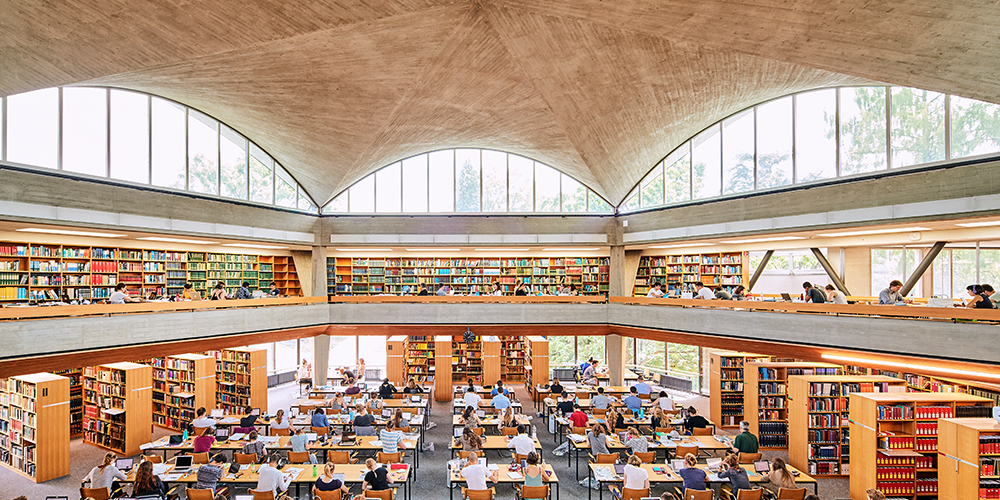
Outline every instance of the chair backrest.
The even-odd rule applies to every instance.
[[[211,489],[199,489],[187,488],[185,492],[187,500],[215,500],[215,491]]]
[[[332,415],[339,414],[341,410],[336,410],[332,408],[324,408],[324,413],[327,415]]]
[[[521,463],[521,460],[527,460],[528,456],[527,454],[520,454],[514,453],[514,457],[515,463]]]
[[[691,433],[695,436],[709,436],[713,435],[714,428],[710,427],[704,428],[693,428]]]
[[[586,436],[587,432],[587,428],[585,427],[580,427],[572,426],[571,429],[571,433]]]
[[[523,486],[521,490],[521,498],[526,498],[543,499],[548,498],[549,492],[549,485],[543,485],[541,486]]]
[[[650,464],[654,462],[656,458],[656,452],[655,451],[651,452],[638,452],[632,453],[642,461],[642,463]]]
[[[312,433],[314,433],[318,435],[325,435],[329,433],[329,428],[327,427],[314,427],[310,427]]]
[[[411,433],[412,431],[411,427],[407,426],[403,427],[404,426],[401,426],[396,428],[396,430],[397,430],[404,433]]]
[[[612,464],[616,463],[619,456],[617,453],[612,453],[606,454],[598,453],[596,456],[596,463],[603,464]]]
[[[736,500],[761,500],[763,495],[764,490],[760,489],[748,490],[741,489],[737,491]]]
[[[368,490],[364,492],[363,498],[367,499],[388,500],[392,500],[394,493],[395,489],[389,489],[387,490]]]
[[[309,452],[301,452],[287,451],[287,459],[289,463],[295,463],[300,464],[309,463],[310,461]]]
[[[645,400],[650,400],[651,398],[651,394],[639,394],[639,398]]]
[[[673,431],[673,429],[668,427],[656,427],[654,430],[655,433],[661,433],[668,434]]]
[[[469,500],[492,500],[494,495],[494,490],[491,488],[484,490],[465,490],[466,498]]]
[[[380,463],[402,463],[402,452],[389,453],[379,451],[381,452],[377,452],[377,456],[376,460]]]
[[[321,400],[325,399],[325,395],[321,394],[310,394],[308,398],[308,399],[313,400]]]
[[[327,461],[336,464],[351,464],[351,451],[341,451],[327,450]]]
[[[209,459],[209,452],[203,452],[201,453],[191,453],[192,459],[192,464],[207,464]]]
[[[289,436],[291,431],[287,428],[269,428],[269,436]]]
[[[519,433],[517,427],[504,427],[502,430],[502,435],[507,436],[515,436]]]
[[[478,435],[481,436],[484,434],[485,428],[483,427],[478,427],[473,429],[473,432]]]
[[[605,416],[607,412],[607,408],[603,409],[596,408],[592,410],[595,417],[600,416]]]
[[[258,459],[257,455],[253,453],[248,454],[240,453],[234,453],[234,458],[237,464],[243,465],[252,464],[256,463]]]
[[[696,446],[678,445],[675,450],[675,454],[676,458],[683,458],[686,454],[690,453],[697,457],[699,453],[699,448]]]
[[[740,452],[738,457],[740,464],[752,464],[754,461],[761,460],[762,456],[762,453],[744,453]]]
[[[462,459],[467,459],[470,453],[474,453],[471,451],[458,451],[457,453],[459,458]]]
[[[777,499],[782,500],[804,500],[807,492],[806,488],[797,489],[793,489],[779,488],[777,495]]]
[[[203,435],[205,429],[209,428],[207,427],[193,427],[193,435],[195,436],[199,436]]]
[[[162,455],[143,455],[143,459],[146,461],[156,464],[163,463],[164,459]]]
[[[89,488],[81,487],[80,489],[81,499],[85,499],[89,498],[95,500],[110,500],[110,491],[108,487],[100,488]]]
[[[621,500],[640,500],[645,497],[648,497],[650,491],[648,488],[639,490],[637,489],[623,488]]]
[[[331,491],[320,491],[314,487],[312,490],[312,498],[318,500],[342,500],[342,490],[338,489]]]
[[[275,496],[273,491],[267,491],[261,492],[254,490],[249,490],[255,500],[275,500]]]
[[[713,500],[713,496],[714,494],[713,490],[702,490],[684,489],[683,500]]]

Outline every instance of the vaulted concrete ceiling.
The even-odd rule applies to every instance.
[[[320,204],[365,175],[394,160],[432,149],[465,146],[501,149],[535,158],[573,175],[617,205],[655,162],[700,129],[742,108],[779,95],[824,86],[878,81],[942,91],[994,102],[1000,101],[1000,68],[990,63],[1000,57],[1000,11],[993,2],[898,0],[762,0],[751,3],[667,0],[332,0],[309,2],[270,0],[217,0],[209,3],[178,0],[69,0],[62,2],[0,2],[0,95],[59,85],[102,84],[151,92],[200,108],[240,130],[273,154]]]

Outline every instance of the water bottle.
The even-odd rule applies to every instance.
[[[314,478],[317,477],[317,465],[314,464],[312,467],[312,475]]]
[[[533,423],[532,428],[532,438],[533,440],[537,440],[537,432],[536,427]]]
[[[188,431],[186,428],[183,432],[183,438],[182,436],[183,441],[186,441],[188,438]]]

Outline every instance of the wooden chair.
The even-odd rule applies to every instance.
[[[237,464],[244,465],[254,464],[257,463],[258,459],[257,455],[253,453],[248,454],[240,453],[234,453],[234,458]]]
[[[412,433],[412,431],[411,427],[408,426],[404,427],[400,426],[402,427],[397,427],[396,430],[397,430],[404,433]]]
[[[742,452],[738,454],[739,462],[741,464],[752,464],[754,461],[761,460],[762,456],[762,453],[742,453]]]
[[[301,464],[305,464],[310,462],[309,452],[301,452],[287,451],[287,459],[289,463]]]
[[[640,500],[645,497],[649,497],[650,490],[648,488],[639,490],[638,489],[622,488],[621,493],[621,500]]]
[[[312,498],[316,500],[342,500],[342,490],[338,489],[333,491],[322,491],[318,490],[314,487],[312,490]]]
[[[807,492],[806,488],[797,489],[793,489],[779,488],[776,498],[779,500],[804,500]]]
[[[143,459],[154,464],[160,464],[164,462],[164,460],[163,456],[159,455],[143,455]]]
[[[193,436],[199,436],[203,435],[203,432],[209,427],[193,427]]]
[[[366,499],[387,500],[393,500],[395,489],[388,489],[386,490],[378,490],[380,491],[369,490],[365,491],[362,497]]]
[[[388,453],[380,451],[376,453],[376,461],[380,463],[402,463],[403,459],[403,452]]]
[[[473,453],[473,451],[458,451],[457,454],[460,459],[467,459],[470,453]],[[481,450],[474,451],[478,454],[476,455],[481,454],[484,452],[482,450]]]
[[[324,408],[324,413],[327,415],[336,415],[340,413],[339,409],[336,410],[332,408]]]
[[[328,427],[314,427],[310,427],[312,433],[318,434],[316,435],[318,436],[326,435],[330,432]]]
[[[697,458],[699,454],[699,447],[695,446],[678,445],[675,449],[675,458],[680,459],[684,458],[688,453],[692,454]]]
[[[593,463],[602,464],[616,464],[619,457],[618,453],[613,453],[605,454],[599,453],[596,456],[591,454],[591,459]]]
[[[761,489],[747,490],[742,490],[744,489],[737,490],[736,496],[736,500],[762,500],[765,489]]]
[[[674,429],[667,427],[656,427],[654,430],[655,433],[661,433],[668,434],[674,430]]]
[[[483,436],[485,429],[484,427],[477,427],[473,429],[473,432],[479,436]]]
[[[539,499],[539,498],[544,499],[549,498],[549,485],[535,486],[520,486],[515,483],[515,500],[522,500],[526,498]]]
[[[337,451],[331,450],[327,452],[327,461],[331,463],[338,464],[355,464],[359,461],[353,455],[351,451]]]
[[[289,436],[290,434],[290,429],[286,428],[282,429],[269,428],[269,435],[272,436]]]
[[[709,436],[713,435],[714,431],[713,427],[708,427],[704,428],[692,428],[692,435],[697,436]]]
[[[699,490],[685,489],[681,500],[713,500],[714,496],[713,490]]]
[[[210,489],[199,489],[187,488],[185,492],[187,500],[215,500],[216,495],[214,490]]]
[[[596,408],[592,410],[592,411],[595,418],[598,417],[602,417],[606,415],[607,411],[607,409],[600,409]]]
[[[89,488],[81,487],[80,490],[81,499],[106,500],[110,500],[111,496],[110,488],[106,487],[102,488]]]
[[[639,394],[638,397],[643,400],[651,400],[651,394]]]
[[[273,491],[267,491],[261,492],[254,490],[248,490],[252,495],[254,500],[276,500],[275,495]]]
[[[192,464],[205,464],[209,463],[209,452],[203,452],[201,453],[191,453],[192,459]]]
[[[504,427],[501,434],[505,436],[515,436],[519,433],[517,427]]]
[[[585,427],[581,427],[571,426],[570,429],[570,433],[585,436],[587,435],[587,428]]]
[[[516,452],[512,453],[512,454],[514,462],[520,464],[522,459],[523,460],[527,460],[528,455],[524,454],[518,454]]]
[[[468,500],[493,500],[495,493],[495,488],[490,488],[486,490],[469,490],[463,487],[462,490],[463,495],[463,499]]]
[[[656,457],[656,452],[654,451],[652,452],[635,452],[634,455],[638,457],[644,464],[651,464],[655,461]]]
[[[590,394],[589,390],[579,390],[575,392],[575,397],[580,399],[583,400],[589,400],[590,398]]]

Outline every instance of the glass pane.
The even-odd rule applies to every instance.
[[[579,363],[591,358],[604,364],[606,360],[605,355],[605,338],[602,336],[577,336],[577,354]]]
[[[218,184],[219,174],[218,163],[219,145],[218,122],[196,111],[189,109],[188,130],[189,190],[200,193],[209,194],[218,194]]]
[[[754,113],[752,108],[723,121],[723,167],[724,193],[729,194],[750,191],[754,189],[754,156],[755,148],[754,125]]]
[[[535,212],[556,212],[560,211],[560,172],[548,166],[535,161]]]
[[[951,272],[950,249],[943,249],[935,259],[932,265],[932,287],[934,295],[942,295],[950,297],[952,292],[951,281]]]
[[[588,212],[593,213],[613,213],[613,208],[611,204],[607,202],[593,191],[588,191],[589,201],[588,208]]]
[[[699,368],[700,348],[696,346],[682,344],[668,343],[667,348],[667,353],[668,365],[670,373],[675,376],[684,376],[693,382],[693,390],[697,392],[700,390]]]
[[[625,200],[624,206],[624,210],[628,211],[632,211],[640,209],[640,194],[638,190],[637,190]]]
[[[324,211],[327,213],[344,213],[348,212],[348,196],[347,192],[343,192],[332,200],[326,207]]]
[[[294,209],[297,205],[297,195],[296,184],[292,178],[279,165],[275,165],[275,205]]]
[[[149,166],[150,164],[149,97],[139,93],[115,90],[111,90],[111,144],[110,173],[112,178],[122,180],[146,184],[150,182]]]
[[[345,367],[350,367],[353,371],[357,365],[357,337],[351,336],[345,336],[343,337],[335,336],[330,339],[329,370],[329,374],[332,375],[336,374],[336,368]]]
[[[951,95],[950,100],[951,156],[953,158],[985,154],[1000,150],[1000,105]]]
[[[720,195],[721,185],[721,148],[720,125],[716,124],[692,139],[692,156],[693,172],[692,179],[695,199],[706,198]]]
[[[977,263],[975,249],[953,249],[952,252],[952,298],[964,298],[968,297],[966,288],[970,285],[978,283],[976,271]]]
[[[359,360],[364,359],[366,366],[366,371],[373,369],[380,369],[383,376],[385,371],[387,356],[387,340],[386,336],[382,336],[362,335],[357,337],[358,341],[358,356]]]
[[[401,185],[401,163],[397,162],[383,168],[376,172],[376,211],[393,213],[401,211],[402,196]]]
[[[757,189],[763,189],[792,184],[792,97],[786,97],[762,105],[757,108]]]
[[[250,168],[250,197],[251,201],[263,203],[272,204],[274,195],[272,163],[270,157],[262,154],[258,155],[255,150],[255,146],[251,145]]]
[[[665,168],[665,202],[669,204],[679,202],[690,200],[691,195],[690,186],[691,179],[690,152],[690,141],[670,154],[664,162]]]
[[[228,127],[221,125],[220,151],[221,161],[221,180],[222,196],[244,200],[248,199],[247,156],[247,139],[243,137]]]
[[[458,149],[455,151],[457,180],[456,185],[456,212],[480,212],[480,150]]]
[[[905,274],[903,255],[902,249],[871,249],[871,288],[873,295],[876,295],[882,290],[887,287],[892,280],[897,280],[904,281],[907,277]]]
[[[562,192],[562,212],[587,212],[587,188],[574,179],[564,174],[561,174]]]
[[[836,103],[836,88],[805,93],[795,96],[795,156],[796,182],[805,182],[835,177],[836,173],[836,141],[835,137]]]
[[[297,338],[292,340],[280,341],[274,343],[274,362],[273,371],[285,371],[297,369],[298,361],[297,357],[298,351],[297,346],[298,342]]]
[[[428,212],[428,155],[422,154],[402,161],[402,185],[403,191],[402,212]]]
[[[317,213],[317,208],[312,202],[302,187],[298,185],[298,209],[311,213]]]
[[[76,88],[68,87],[63,89],[63,170],[101,177],[107,177],[107,103],[107,90],[95,88]]]
[[[979,283],[984,284],[989,284],[995,287],[1000,283],[1000,250],[981,248],[979,258]]]
[[[900,278],[901,280],[908,279],[910,276],[916,269],[923,257],[921,250],[915,249],[906,249],[906,260],[904,278]],[[909,297],[923,297],[922,288],[923,290],[923,277],[921,276],[910,292]]]
[[[573,366],[576,364],[575,353],[575,337],[571,336],[548,336],[550,361],[553,366]]]
[[[369,213],[375,211],[374,190],[375,181],[373,173],[353,185],[349,190],[349,211],[353,213]]]
[[[152,183],[157,186],[181,189],[185,189],[186,148],[185,143],[186,126],[185,108],[175,103],[157,98],[152,98]]]
[[[533,161],[527,158],[518,155],[508,154],[509,168],[509,212],[532,212],[534,199],[534,180]]]
[[[430,212],[453,212],[455,199],[454,168],[454,150],[446,150],[429,153],[430,181]]]
[[[884,87],[840,88],[840,111],[841,129],[840,172],[841,176],[873,171],[887,168],[886,151],[886,96]]]
[[[49,168],[58,168],[58,114],[59,104],[58,88],[49,88],[7,97],[7,161]]]
[[[629,337],[627,337],[623,339],[624,341],[624,353],[625,363],[627,367],[634,365],[636,364],[635,357],[635,343],[636,339]]]
[[[908,88],[893,87],[891,97],[891,114],[892,128],[890,136],[892,143],[892,166],[897,167],[945,160],[945,130],[944,107],[945,95],[940,93]]]
[[[656,341],[644,339],[638,339],[636,364],[646,369],[664,371],[666,358],[665,343],[661,341]]]
[[[508,192],[507,181],[507,154],[502,152],[482,150],[482,212],[507,212],[507,196]]]
[[[661,162],[643,179],[640,185],[640,190],[641,194],[640,198],[641,208],[651,207],[663,205],[664,188],[663,173],[663,166]]]

